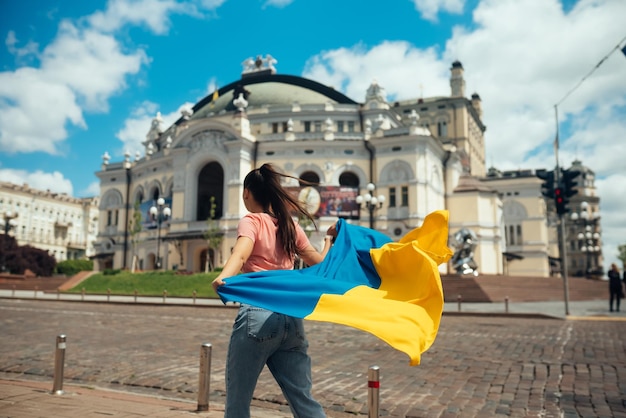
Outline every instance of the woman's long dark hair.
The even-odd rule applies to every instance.
[[[263,207],[264,211],[276,217],[278,222],[278,237],[286,254],[292,257],[297,254],[296,241],[296,228],[292,219],[292,215],[294,211],[298,214],[309,219],[315,226],[315,222],[313,217],[296,198],[283,188],[280,182],[280,177],[292,178],[298,180],[297,178],[276,171],[271,164],[265,163],[260,168],[255,169],[248,173],[244,180],[244,188],[249,190],[252,194],[255,200]]]

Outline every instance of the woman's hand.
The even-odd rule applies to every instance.
[[[337,235],[336,224],[337,223],[333,223],[327,230],[326,235],[333,237],[333,242]]]
[[[216,293],[219,287],[227,283],[223,280],[236,275],[241,271],[241,269],[252,252],[254,244],[251,238],[242,236],[237,239],[237,240],[230,256],[223,268],[221,273],[216,277],[212,283],[212,286]]]
[[[222,276],[218,276],[212,283],[212,286],[215,292],[217,293],[218,288],[221,286],[225,284],[225,283],[221,277]]]

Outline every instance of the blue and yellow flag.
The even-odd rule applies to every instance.
[[[212,95],[212,99],[210,103],[210,107],[212,108],[215,106],[215,102],[218,100],[219,96],[219,91],[216,86],[216,88]]]
[[[448,211],[436,211],[426,217],[422,226],[411,231],[398,242],[393,242],[385,235],[371,229],[349,224],[342,220],[337,223],[338,234],[335,243],[322,263],[302,270],[282,270],[247,273],[225,279],[225,285],[219,288],[218,293],[222,300],[249,304],[291,316],[346,325],[371,333],[409,356],[411,365],[418,365],[422,354],[435,340],[443,310],[443,293],[438,266],[450,259],[452,252],[447,246],[448,234]]]

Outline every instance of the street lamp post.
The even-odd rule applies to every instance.
[[[592,261],[592,257],[595,259],[594,254],[600,253],[601,249],[599,244],[601,237],[597,225],[600,218],[597,213],[592,215],[588,210],[589,206],[588,202],[582,201],[580,207],[580,213],[573,212],[570,217],[572,221],[582,227],[581,231],[575,236],[578,241],[578,248],[585,256],[585,276],[590,277],[592,272],[595,268],[597,263]]]
[[[583,244],[580,248],[582,252],[586,253],[586,272],[589,276],[592,270],[591,265],[591,261],[593,254],[599,252],[600,248],[597,244],[599,239],[599,234],[596,232],[592,232],[592,225],[586,225],[584,234],[580,232],[577,237]]]
[[[367,191],[366,195],[360,195],[356,197],[356,202],[363,208],[367,209],[369,214],[369,218],[370,228],[374,230],[374,214],[375,210],[382,208],[385,200],[385,196],[381,194],[377,197],[373,195],[373,193],[376,187],[373,183],[368,183],[366,187]]]
[[[4,272],[6,270],[5,248],[2,247],[9,244],[7,242],[4,238],[8,235],[10,230],[17,227],[17,221],[14,219],[18,217],[18,214],[7,210],[0,219],[0,225],[3,229],[5,236],[3,239],[3,244],[0,248],[0,253],[2,256],[0,267],[0,271]]]
[[[158,198],[157,205],[150,208],[150,213],[153,218],[157,223],[157,244],[156,267],[157,269],[161,269],[162,266],[160,254],[160,248],[161,228],[162,222],[167,220],[171,215],[171,209],[167,206],[165,206],[165,200],[162,198]]]
[[[8,235],[9,231],[17,226],[17,221],[14,219],[18,217],[18,213],[13,213],[10,211],[8,211],[3,214],[2,218],[0,218],[0,226],[2,226],[4,230],[4,235]]]

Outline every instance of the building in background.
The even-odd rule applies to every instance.
[[[61,194],[31,188],[27,184],[17,185],[10,183],[0,182],[0,216],[2,233],[8,234],[15,237],[19,246],[27,245],[47,251],[51,255],[58,261],[90,257],[95,254],[94,245],[98,231],[99,197],[85,198],[76,198]]]
[[[482,183],[497,191],[502,201],[503,207],[503,234],[505,238],[506,251],[504,255],[505,267],[505,273],[515,276],[535,276],[546,277],[552,275],[559,274],[557,224],[556,214],[548,209],[548,204],[540,193],[541,181],[536,175],[535,170],[523,170],[501,171],[491,167]]]
[[[604,259],[602,252],[602,235],[600,205],[600,199],[596,192],[595,181],[595,173],[589,168],[584,166],[581,161],[576,160],[569,169],[579,171],[580,175],[576,180],[578,193],[570,198],[570,212],[566,219],[566,245],[568,256],[568,268],[569,274],[577,276],[585,276],[604,277],[603,269]]]
[[[369,226],[397,239],[421,224],[428,213],[441,209],[449,209],[451,246],[456,232],[468,228],[476,237],[472,255],[481,274],[510,274],[546,277],[551,273],[550,260],[559,255],[550,237],[550,222],[537,177],[514,178],[487,173],[481,100],[478,94],[465,98],[464,68],[459,61],[451,65],[450,96],[388,101],[384,87],[373,81],[360,103],[327,86],[301,77],[277,74],[270,57],[247,60],[240,78],[205,97],[171,126],[165,126],[157,114],[143,144],[145,148],[133,157],[127,152],[122,162],[112,162],[105,151],[100,172],[100,213],[96,249],[97,269],[131,267],[131,260],[138,259],[139,269],[176,268],[191,271],[202,271],[208,257],[215,265],[223,264],[236,240],[236,225],[246,211],[241,199],[245,174],[269,161],[286,174],[316,185],[312,187],[295,179],[286,185],[315,213],[319,230],[309,230],[314,245],[320,244],[327,227],[341,217],[352,223]],[[223,237],[220,248],[209,249],[205,238],[209,229]],[[441,267],[442,272],[455,273],[450,265]],[[211,227],[207,221],[213,212],[216,217]]]

